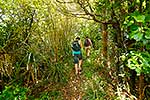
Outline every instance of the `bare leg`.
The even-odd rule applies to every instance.
[[[79,70],[81,70],[82,63],[82,59],[80,60],[79,61]]]
[[[77,76],[78,72],[78,64],[75,64],[75,73]]]
[[[91,56],[90,55],[90,47],[91,49],[90,45],[87,49],[87,57]]]
[[[87,57],[91,56],[90,55],[90,48],[88,48],[87,51]]]
[[[88,52],[88,48],[86,47],[85,46],[86,56],[87,58]]]

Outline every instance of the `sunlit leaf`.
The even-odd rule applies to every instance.
[[[143,22],[144,24],[145,20],[145,15],[140,14],[138,11],[136,11],[132,14],[133,18],[137,21],[135,22]]]
[[[144,24],[145,20],[145,15],[136,15],[138,16],[134,16],[134,19],[138,22],[143,22]]]
[[[132,20],[128,22],[127,25],[128,26],[130,26],[135,22]]]
[[[134,39],[137,41],[139,41],[143,38],[143,34],[139,32],[138,33],[133,35],[133,36],[130,37]]]
[[[143,72],[146,73],[144,74],[150,73],[150,54],[147,52],[140,52],[142,53],[136,52],[131,52],[133,53],[129,53],[131,54],[131,57],[132,58],[128,59],[128,67],[131,69],[135,70],[137,73],[137,75],[140,75],[142,71]]]

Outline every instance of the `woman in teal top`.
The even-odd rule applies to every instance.
[[[82,51],[81,53],[82,44],[79,37],[77,37],[75,41],[73,41],[78,43],[74,45],[78,45],[80,46],[78,49],[78,46],[76,47],[77,49],[73,49],[72,54],[73,54],[74,62],[75,66],[74,64],[75,68],[75,72],[77,76],[78,73],[79,75],[81,71],[82,59]]]

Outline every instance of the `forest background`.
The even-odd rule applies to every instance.
[[[149,100],[150,96],[150,53],[149,55],[150,47],[150,0],[63,0],[0,0],[0,91],[0,99],[5,100],[47,100],[72,100],[75,98],[79,98],[82,100]],[[93,46],[90,58],[90,60],[84,60],[83,63],[83,71],[80,79],[76,79],[74,75],[73,59],[71,53],[71,43],[75,36],[80,36],[82,41],[84,41],[85,36],[89,36],[93,42]],[[83,49],[83,59],[85,58],[85,52]],[[78,80],[77,84],[72,82]],[[75,87],[78,89],[73,89]]]

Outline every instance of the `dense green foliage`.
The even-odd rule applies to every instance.
[[[0,91],[0,99],[7,100],[24,100],[29,99],[34,100],[70,100],[79,98],[83,100],[118,100],[122,98],[124,100],[128,99],[130,100],[139,99],[137,100],[149,99],[150,93],[149,83],[150,79],[149,72],[150,74],[150,44],[150,0],[73,0],[0,0]],[[80,36],[83,44],[86,36],[91,38],[93,45],[91,51],[90,59],[86,59],[84,47],[82,50],[83,52],[83,66],[82,64],[83,71],[79,78],[74,75],[74,70],[73,59],[71,51],[71,43],[76,36]]]
[[[129,39],[133,39],[137,42],[133,45],[136,47],[131,50],[130,51],[129,56],[130,56],[128,60],[128,67],[135,70],[139,76],[141,73],[148,74],[150,71],[150,67],[149,67],[150,62],[149,61],[150,55],[148,51],[149,51],[149,42],[150,36],[149,34],[150,30],[148,22],[149,22],[149,14],[145,13],[147,14],[141,14],[140,12],[136,11],[132,13],[131,12],[130,16],[127,16],[125,22],[125,27],[130,29],[130,30],[127,36]]]
[[[6,87],[8,86],[6,86],[4,91],[3,92],[0,96],[0,99],[3,100],[17,100],[21,99],[22,100],[26,100],[27,99],[26,94],[26,93],[28,90],[27,89],[23,87],[19,87],[17,84],[16,86],[14,85],[10,86]]]

